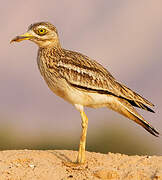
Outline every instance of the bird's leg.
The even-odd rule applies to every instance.
[[[80,111],[82,122],[82,133],[80,139],[79,150],[77,159],[77,163],[84,163],[85,161],[85,153],[86,139],[88,124],[88,119],[84,111],[82,111],[84,110]]]

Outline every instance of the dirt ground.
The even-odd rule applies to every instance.
[[[0,180],[101,180],[106,180],[111,179],[116,180],[150,180],[157,180],[162,179],[162,156],[131,156],[120,154],[115,154],[111,153],[105,154],[86,152],[87,162],[83,165],[78,166],[72,165],[68,162],[75,162],[77,155],[77,151],[59,150],[50,150],[46,151],[38,150],[9,150],[7,151],[0,151]]]

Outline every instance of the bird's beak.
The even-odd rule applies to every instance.
[[[28,32],[27,33],[17,36],[10,41],[10,43],[23,41],[24,40],[29,40],[33,38],[33,35]]]

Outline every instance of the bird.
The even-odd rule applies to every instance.
[[[25,40],[30,40],[38,45],[38,49],[37,62],[40,72],[48,86],[57,96],[59,96],[74,106],[80,113],[82,122],[81,124],[82,128],[77,159],[75,163],[78,164],[84,164],[86,161],[85,150],[86,152],[86,140],[88,124],[88,118],[85,113],[84,107],[98,108],[105,107],[109,108],[132,120],[141,126],[146,130],[153,135],[157,137],[159,136],[159,132],[151,125],[138,113],[134,107],[137,107],[150,112],[154,112],[151,108],[154,106],[151,102],[144,98],[140,95],[115,79],[109,71],[96,61],[81,53],[65,49],[61,46],[57,29],[54,25],[48,22],[38,22],[30,25],[26,33],[15,37],[9,42],[19,42]]]

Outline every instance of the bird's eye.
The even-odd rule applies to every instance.
[[[47,32],[48,31],[44,28],[40,28],[37,30],[37,34],[41,36],[46,34]]]

